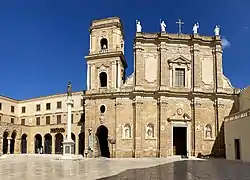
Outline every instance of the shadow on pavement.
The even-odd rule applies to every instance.
[[[245,163],[238,161],[230,161],[222,159],[210,159],[212,160],[197,161],[193,160],[189,161],[180,161],[157,166],[148,168],[136,169],[127,170],[113,176],[97,179],[100,180],[245,180],[250,179],[250,163]]]

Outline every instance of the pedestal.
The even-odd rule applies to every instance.
[[[63,154],[62,158],[65,159],[73,159],[74,153],[74,144],[75,144],[73,140],[65,140],[63,143]]]

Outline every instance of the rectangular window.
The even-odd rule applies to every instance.
[[[40,117],[36,117],[36,125],[40,125]]]
[[[11,123],[14,124],[14,118],[11,118]]]
[[[61,109],[62,108],[62,104],[60,100],[58,103],[57,101],[57,109]]]
[[[11,106],[11,113],[14,113],[15,111],[15,107],[13,106]]]
[[[57,115],[57,124],[61,124],[61,115]]]
[[[25,113],[26,111],[26,107],[22,107],[22,113]]]
[[[51,108],[51,104],[50,103],[46,103],[46,110],[50,110]]]
[[[84,104],[84,102],[82,98],[81,101],[81,108]]]
[[[2,110],[2,103],[0,103],[0,110]]]
[[[75,116],[72,114],[71,115],[71,123],[75,122],[74,121],[73,117]]]
[[[175,86],[180,87],[185,87],[185,69],[181,68],[176,68],[175,71]]]
[[[41,110],[41,106],[42,105],[38,104],[36,106],[36,111],[40,111]]]
[[[46,116],[46,125],[49,125],[50,123],[50,116]]]
[[[72,108],[74,108],[74,103],[72,103]]]
[[[25,125],[25,119],[21,119],[21,125]]]

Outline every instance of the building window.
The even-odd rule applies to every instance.
[[[61,124],[61,115],[57,115],[57,124]]]
[[[11,123],[14,124],[14,118],[11,118]]]
[[[25,125],[25,119],[21,119],[21,125]]]
[[[101,72],[99,75],[100,82],[100,86],[103,87],[107,87],[107,76],[106,72]]]
[[[108,49],[108,42],[106,38],[102,38],[100,42],[101,47],[102,51],[104,49]]]
[[[0,110],[2,110],[2,103],[0,103]]]
[[[81,99],[81,108],[84,104],[84,101],[85,100]]]
[[[40,117],[36,117],[36,125],[40,125]]]
[[[74,101],[72,104],[72,108],[74,108]]]
[[[50,103],[46,103],[46,110],[50,110],[51,108],[51,104]]]
[[[49,125],[50,123],[50,116],[46,116],[46,125]]]
[[[175,71],[175,85],[178,87],[185,87],[185,69],[183,68],[176,68]]]
[[[71,114],[71,123],[75,122],[74,121],[74,118],[73,120],[74,116],[75,115]]]
[[[14,113],[15,111],[15,107],[13,106],[11,106],[11,113]]]
[[[60,101],[58,102],[57,103],[57,109],[61,109],[62,107],[62,102]]]
[[[151,123],[149,123],[146,128],[146,138],[154,138],[154,125]]]
[[[0,114],[0,123],[2,120],[2,116]]]
[[[25,113],[26,111],[26,107],[22,107],[22,113]]]
[[[41,110],[41,106],[42,105],[38,104],[36,106],[36,111],[40,111]]]

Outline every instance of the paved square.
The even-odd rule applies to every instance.
[[[250,163],[243,163],[234,161],[218,160],[197,160],[195,157],[184,161],[179,157],[159,158],[161,159],[154,158],[132,159],[110,159],[100,158],[96,159],[70,160],[59,160],[58,156],[48,156],[44,155],[36,156],[23,156],[22,155],[4,158],[0,158],[0,180],[55,180],[77,180],[81,179],[88,180],[98,179],[113,180],[119,180],[121,179],[126,180],[135,179],[148,180],[146,179],[157,180],[161,179],[168,180],[187,180],[185,179],[195,180],[199,179],[210,180],[245,180],[250,179]]]

